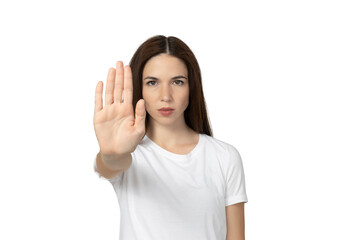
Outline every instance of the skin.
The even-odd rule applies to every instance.
[[[227,231],[226,240],[245,240],[245,227],[244,206],[244,202],[241,202],[236,204],[230,205],[226,207],[226,213]]]
[[[161,54],[151,58],[145,65],[143,71],[143,88],[142,93],[149,119],[148,129],[146,135],[157,144],[167,150],[179,154],[187,154],[195,147],[199,139],[199,134],[194,131],[185,124],[184,113],[189,103],[189,90],[188,73],[186,65],[179,59],[173,56],[166,54]],[[164,116],[157,110],[163,107],[170,107],[176,110],[169,116]],[[178,76],[183,77],[174,78]]]

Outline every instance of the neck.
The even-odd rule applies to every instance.
[[[173,146],[186,143],[193,141],[194,137],[198,134],[194,130],[187,126],[184,119],[176,124],[166,125],[160,124],[152,120],[154,119],[150,119],[146,134],[150,139],[160,145],[167,146]]]

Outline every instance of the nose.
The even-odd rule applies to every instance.
[[[160,91],[161,93],[161,101],[163,101],[167,102],[172,100],[172,90],[171,86],[170,86],[167,84],[163,84],[163,86],[162,86]]]

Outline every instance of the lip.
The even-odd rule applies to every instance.
[[[175,110],[173,108],[165,107],[162,108],[157,110],[162,111],[168,111]]]
[[[168,108],[163,108],[158,110],[160,114],[164,115],[162,116],[167,116],[171,115],[174,111],[174,109]]]

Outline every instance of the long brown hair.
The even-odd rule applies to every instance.
[[[195,56],[188,46],[181,40],[173,36],[166,37],[162,35],[157,35],[148,39],[143,43],[139,47],[134,54],[129,64],[132,70],[133,82],[133,106],[135,107],[138,100],[142,99],[142,78],[144,66],[149,59],[161,53],[165,53],[178,58],[184,62],[188,70],[189,88],[189,104],[184,113],[185,122],[189,127],[198,133],[202,133],[207,135],[212,136],[212,131],[209,123],[202,86],[201,73],[199,65]],[[145,123],[145,129],[148,129],[148,123],[149,119],[147,113]]]

